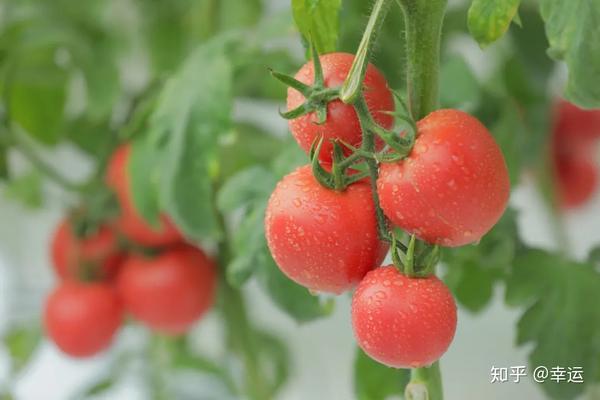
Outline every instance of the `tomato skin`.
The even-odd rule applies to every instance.
[[[211,307],[216,289],[216,269],[213,262],[200,250],[187,245],[166,250],[154,258],[148,258],[141,255],[132,255],[125,263],[118,279],[118,289],[127,310],[138,320],[142,322],[155,331],[171,335],[178,335],[187,332],[196,321]]]
[[[132,241],[143,246],[154,247],[165,246],[181,242],[183,239],[180,233],[169,218],[163,214],[160,217],[160,226],[156,228],[148,224],[139,214],[135,208],[133,203],[129,179],[127,172],[127,165],[131,149],[130,144],[124,144],[115,150],[109,162],[106,179],[108,186],[112,188],[115,192],[121,208],[121,213],[115,224],[119,231],[125,236]]]
[[[122,321],[122,306],[114,288],[108,284],[96,283],[82,283],[71,281],[63,281],[48,297],[45,308],[44,321],[47,333],[54,343],[65,353],[73,357],[88,357],[98,353],[109,347]]]
[[[596,139],[600,139],[600,109],[590,110],[584,110],[565,100],[560,100],[556,106],[555,111],[555,121],[554,126],[555,136],[566,138],[577,139],[585,141],[591,141]]]
[[[440,110],[432,113],[417,123],[418,134],[414,148],[406,159],[396,163],[382,164],[377,184],[382,209],[392,223],[425,241],[449,247],[461,246],[478,241],[499,219],[507,206],[510,190],[508,170],[501,151],[489,132],[476,118],[459,110]]]
[[[598,168],[592,161],[584,157],[580,158],[572,157],[559,157],[555,160],[557,173],[557,186],[560,204],[564,208],[568,209],[580,207],[588,201],[598,189]]]
[[[313,176],[309,165],[299,168],[282,179],[272,194],[268,203],[265,218],[265,233],[268,245],[275,261],[283,273],[296,282],[312,290],[338,294],[355,286],[367,272],[382,263],[389,246],[378,239],[377,223],[371,189],[368,183],[363,181],[349,186],[343,193],[323,188]]]
[[[324,124],[318,125],[316,113],[310,113],[289,121],[289,127],[294,137],[302,149],[308,153],[315,139],[321,135],[324,139],[319,157],[323,161],[329,162],[332,158],[332,148],[331,139],[341,139],[345,142],[358,147],[362,140],[361,130],[357,116],[352,106],[342,103],[339,99],[329,103],[327,107],[327,118]],[[370,63],[366,73],[364,84],[365,88],[364,95],[369,109],[374,118],[381,126],[390,129],[393,124],[393,117],[380,111],[394,111],[394,101],[384,76]],[[325,87],[340,87],[348,74],[354,58],[354,54],[336,52],[323,55],[319,58],[322,65]],[[314,83],[314,66],[312,60],[303,65],[294,78],[309,85]],[[289,88],[287,95],[287,108],[291,110],[303,104],[306,99],[302,94],[293,88]]]
[[[387,366],[398,368],[414,368],[427,366],[438,360],[446,352],[454,337],[457,324],[456,304],[449,289],[435,275],[424,278],[409,278],[398,271],[394,265],[374,269],[367,274],[354,293],[351,309],[354,333],[359,345],[370,357]]]
[[[64,219],[57,227],[53,235],[51,243],[51,254],[54,271],[59,278],[77,280],[87,273],[86,268],[91,268],[93,275],[103,280],[110,280],[115,277],[123,259],[123,255],[119,250],[118,236],[108,225],[102,225],[91,235],[80,239],[73,233],[71,223],[68,219]]]

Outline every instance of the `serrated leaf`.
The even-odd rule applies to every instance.
[[[158,101],[157,108],[151,118],[151,128],[167,141],[162,157],[162,166],[160,182],[161,196],[165,209],[179,227],[190,237],[196,240],[219,236],[219,225],[214,212],[212,178],[210,165],[216,157],[218,136],[228,130],[231,122],[232,96],[232,68],[224,53],[224,41],[217,38],[196,49],[166,85]]]
[[[4,336],[3,341],[10,355],[13,365],[12,364],[13,373],[17,373],[26,365],[34,351],[37,347],[41,338],[40,330],[36,328],[25,327],[23,328],[16,328],[11,330]]]
[[[529,355],[530,365],[552,367],[582,367],[586,374],[593,376],[598,372],[600,357],[600,309],[590,305],[590,299],[595,299],[600,291],[600,275],[592,265],[568,260],[559,255],[536,249],[521,252],[515,260],[513,271],[507,282],[506,299],[507,303],[514,306],[525,306],[526,310],[519,321],[517,340],[519,344],[531,343],[534,347]],[[585,390],[586,384],[559,383],[548,380],[541,386],[554,399],[566,400],[575,398]]]
[[[389,368],[373,360],[359,348],[357,348],[354,364],[354,388],[356,396],[358,400],[385,400],[390,396],[402,396],[406,386],[410,379],[410,370]]]
[[[550,45],[548,53],[554,60],[564,60],[568,66],[569,72],[566,93],[567,98],[580,106],[588,108],[600,107],[600,85],[596,84],[600,71],[600,30],[597,25],[600,20],[600,7],[597,0],[540,0],[541,15],[545,22],[546,32]]]
[[[441,69],[440,82],[440,102],[443,107],[450,108],[459,108],[465,110],[471,110],[479,103],[480,94],[479,84],[474,74],[469,66],[461,56],[453,56],[444,62]]]
[[[333,310],[334,304],[333,300],[323,301],[317,296],[310,294],[308,290],[292,281],[281,272],[273,260],[265,244],[265,247],[260,254],[260,267],[258,273],[259,282],[271,299],[276,305],[299,323],[306,322],[329,315]]]
[[[336,50],[339,30],[339,13],[341,6],[341,0],[292,0],[292,9],[295,22],[306,43],[314,43],[319,54],[331,52]]]
[[[468,27],[471,34],[480,45],[484,47],[499,39],[508,29],[512,20],[517,14],[520,0],[473,0],[468,12]]]

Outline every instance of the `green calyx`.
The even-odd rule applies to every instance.
[[[407,276],[413,278],[425,278],[435,273],[435,267],[440,259],[441,251],[439,245],[428,245],[421,241],[417,242],[415,235],[411,235],[408,245],[406,246],[399,242],[394,233],[391,234],[391,253],[394,266],[402,273]]]
[[[314,67],[314,84],[308,85],[288,75],[271,70],[271,75],[278,80],[287,86],[299,91],[306,99],[304,103],[294,109],[279,113],[284,119],[294,119],[310,113],[315,112],[317,117],[316,124],[321,124],[325,123],[327,116],[327,107],[330,102],[339,98],[339,88],[329,88],[325,86],[322,66],[314,44],[311,48]]]
[[[367,177],[369,173],[356,170],[355,173],[349,174],[347,170],[354,170],[353,165],[364,156],[359,151],[353,152],[350,156],[346,157],[342,148],[342,142],[338,141],[333,141],[333,156],[330,171],[326,170],[321,164],[319,160],[319,156],[324,139],[319,136],[312,145],[309,155],[312,168],[312,172],[316,180],[323,186],[329,189],[340,191],[345,190],[348,186],[361,180]],[[351,147],[349,145],[344,146]]]

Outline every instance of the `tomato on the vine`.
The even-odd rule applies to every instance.
[[[338,294],[351,288],[359,282],[367,272],[381,263],[388,249],[387,243],[379,240],[375,210],[370,184],[363,181],[350,185],[343,193],[327,189],[320,185],[313,176],[310,166],[303,166],[283,178],[278,184],[268,202],[265,219],[265,230],[267,242],[273,257],[282,272],[296,282],[312,290]]]
[[[160,227],[154,227],[147,223],[137,211],[133,203],[129,178],[127,171],[127,166],[131,148],[129,144],[125,144],[116,149],[109,162],[106,180],[108,185],[115,191],[121,210],[120,215],[116,221],[116,225],[119,231],[130,240],[138,244],[151,247],[158,246],[164,246],[181,242],[183,239],[180,233],[168,217],[164,214],[160,216]]]
[[[119,249],[117,234],[107,225],[100,225],[96,231],[84,237],[78,237],[73,230],[72,222],[68,219],[64,219],[59,224],[53,235],[51,243],[51,253],[54,269],[58,277],[62,279],[84,279],[88,278],[111,279],[115,277],[124,256]]]
[[[358,344],[370,357],[387,366],[398,368],[415,368],[427,366],[438,360],[446,351],[453,339],[457,324],[456,304],[449,289],[434,275],[424,278],[410,278],[402,274],[394,265],[374,269],[367,274],[354,293],[351,310],[353,328]]]
[[[475,118],[461,111],[448,109],[433,112],[417,123],[418,132],[414,147],[407,158],[399,162],[382,164],[377,184],[382,209],[390,220],[399,227],[425,241],[451,247],[460,246],[477,241],[494,226],[504,212],[509,198],[510,186],[508,171],[502,152],[487,129]]]
[[[201,250],[185,245],[166,250],[157,256],[132,255],[124,264],[118,279],[118,289],[127,310],[137,319],[156,331],[172,335],[184,334],[212,305],[216,287],[216,269],[214,264]]]
[[[52,292],[47,300],[44,315],[45,326],[49,336],[63,352],[74,357],[86,357],[91,356],[109,347],[122,321],[122,306],[114,288],[108,284],[96,283],[82,283],[71,281],[64,281]]]
[[[362,139],[361,128],[355,111],[352,105],[345,104],[339,100],[333,100],[327,106],[327,117],[324,123],[319,125],[315,111],[290,120],[289,125],[291,132],[302,149],[308,152],[316,138],[323,137],[323,142],[319,158],[324,161],[332,161],[332,139],[339,139],[353,146],[359,146]],[[369,109],[375,121],[385,128],[391,128],[393,124],[393,117],[386,113],[394,110],[394,100],[385,78],[373,65],[369,63],[364,82],[364,96]],[[323,55],[319,58],[323,69],[324,85],[328,88],[341,87],[348,74],[355,56],[352,54],[336,52]],[[310,60],[295,74],[295,79],[303,83],[310,85],[314,83],[314,63]],[[302,93],[290,87],[287,94],[287,103],[288,111],[296,108],[303,104],[306,100]]]
[[[572,208],[580,206],[590,199],[597,190],[599,177],[598,168],[592,161],[586,158],[566,157],[558,157],[555,161],[555,165],[557,176],[557,186],[560,203],[564,208]]]

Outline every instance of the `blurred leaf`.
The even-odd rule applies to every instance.
[[[0,181],[2,181],[8,178],[9,174],[8,155],[8,151],[7,147],[0,143]]]
[[[289,365],[290,363],[288,350],[282,340],[267,332],[257,331],[258,340],[260,361],[264,364],[266,364],[266,368],[263,368],[264,371],[271,371],[273,376],[271,378],[271,392],[274,394],[281,388],[288,378],[289,374]]]
[[[600,85],[594,84],[600,75],[600,30],[597,25],[600,20],[600,9],[597,0],[540,0],[541,15],[546,25],[546,32],[550,45],[548,52],[553,59],[565,61],[569,69],[566,97],[571,101],[585,108],[600,107]]]
[[[508,29],[512,20],[517,14],[520,0],[473,0],[468,12],[468,27],[471,34],[483,48],[492,43],[501,37]]]
[[[39,344],[41,338],[41,334],[38,328],[25,327],[11,329],[3,338],[4,343],[11,357],[13,374],[18,373],[28,362],[32,354]]]
[[[596,246],[590,250],[588,254],[588,261],[593,264],[600,264],[600,246]]]
[[[443,107],[452,108],[459,108],[468,111],[475,107],[479,101],[480,93],[479,84],[471,69],[462,57],[458,56],[453,56],[443,63],[440,74],[440,102]]]
[[[132,142],[131,153],[128,161],[127,172],[130,180],[132,200],[135,208],[144,219],[153,226],[159,227],[160,206],[158,197],[159,185],[159,173],[161,169],[160,157],[161,153],[147,136]]]
[[[82,398],[86,399],[92,396],[96,396],[104,393],[113,387],[113,381],[112,376],[111,378],[107,378],[100,381],[95,384],[85,391]]]
[[[29,53],[27,59],[21,59],[13,66],[12,71],[7,75],[4,87],[6,100],[10,118],[22,126],[27,132],[40,141],[47,144],[53,144],[57,142],[60,136],[60,128],[63,122],[63,115],[66,98],[66,88],[68,81],[68,73],[54,63],[52,48],[41,53]]]
[[[600,274],[589,264],[570,261],[559,255],[535,249],[520,252],[515,260],[511,275],[507,283],[506,302],[512,306],[525,306],[526,310],[519,321],[517,340],[518,345],[531,344],[533,349],[529,355],[530,365],[540,366],[573,366],[582,367],[587,375],[594,376],[598,370],[600,357],[600,341],[598,335],[600,328],[600,308],[590,305],[591,299],[595,299],[600,291]],[[557,400],[573,399],[585,391],[588,380],[583,384],[558,383],[547,380],[542,386],[548,395]]]
[[[97,158],[108,153],[116,145],[116,135],[113,134],[108,120],[96,121],[82,116],[82,117],[69,121],[65,128],[66,135],[69,140],[86,153]]]
[[[444,279],[462,305],[472,312],[478,312],[485,308],[491,299],[494,284],[499,280],[504,278],[510,270],[518,247],[518,233],[516,223],[516,214],[513,210],[509,209],[493,229],[484,236],[478,245],[473,245],[452,249],[444,249],[443,260],[448,267],[447,274]]]
[[[308,163],[308,156],[299,147],[296,142],[290,139],[284,145],[278,156],[273,160],[272,169],[278,178],[282,177],[298,167]]]
[[[339,14],[341,6],[341,0],[292,0],[292,9],[295,22],[299,30],[303,37],[305,44],[314,43],[319,54],[335,51],[337,47],[339,24]]]
[[[494,125],[489,127],[499,145],[506,161],[510,178],[511,185],[517,184],[520,180],[523,154],[523,149],[526,133],[526,128],[519,109],[512,102],[507,102],[499,109],[501,113]]]
[[[6,197],[22,203],[26,206],[32,208],[37,208],[41,207],[43,203],[42,186],[42,179],[39,172],[36,170],[32,170],[22,175],[11,177],[11,179],[6,182],[5,191],[4,190]]]
[[[106,53],[96,48],[94,54],[91,58],[81,62],[82,71],[85,77],[88,104],[87,105],[86,114],[95,120],[109,115],[118,97],[120,88],[119,75],[117,67]]]
[[[210,164],[217,158],[218,137],[230,128],[232,103],[232,73],[231,66],[224,54],[225,39],[218,38],[197,48],[180,69],[167,83],[158,101],[157,107],[151,118],[151,126],[159,141],[165,140],[166,144],[161,159],[162,164],[160,182],[161,195],[166,211],[187,235],[195,239],[202,239],[219,236],[219,226],[214,211]]]
[[[256,24],[261,18],[263,9],[262,0],[246,0],[242,1],[236,0],[219,0],[215,2],[219,8],[219,29],[223,31],[225,30],[251,26]]]
[[[410,370],[389,368],[373,360],[359,348],[357,348],[354,365],[354,388],[356,396],[358,400],[384,400],[391,396],[402,396],[407,385],[410,379]]]
[[[275,179],[272,173],[262,167],[256,166],[242,171],[231,177],[222,187],[219,192],[217,199],[217,206],[223,212],[230,212],[245,205],[257,203],[264,203],[275,186]]]

